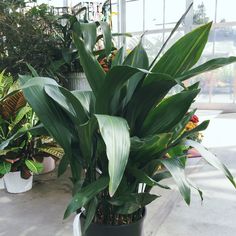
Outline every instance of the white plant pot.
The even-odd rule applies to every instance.
[[[0,179],[0,190],[3,189],[5,189],[5,186],[3,177],[1,178]]]
[[[50,172],[54,170],[56,165],[55,162],[55,160],[51,157],[44,157],[43,162],[43,168],[44,166],[43,171],[39,174],[45,174]]]
[[[73,90],[79,90],[84,91],[91,90],[91,88],[88,82],[84,72],[81,72],[77,73],[72,73],[68,75],[68,83],[67,85],[68,89],[72,91]]]
[[[4,175],[4,179],[5,185],[7,192],[12,193],[22,193],[28,191],[32,188],[33,177],[32,175],[29,179],[25,179],[21,178],[20,170],[16,172],[11,172]]]
[[[80,213],[76,215],[73,222],[73,236],[82,236],[81,229],[80,217],[81,213]]]

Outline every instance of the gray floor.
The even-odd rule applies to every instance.
[[[145,236],[223,236],[236,236],[236,191],[222,175],[221,173],[215,170],[201,159],[196,158],[194,159],[189,159],[189,166],[187,172],[189,176],[204,192],[204,201],[202,205],[197,193],[193,192],[191,206],[189,207],[183,202],[173,182],[168,180],[168,184],[172,187],[172,190],[164,191],[158,188],[153,191],[163,196],[155,202],[148,206],[148,213],[145,222]],[[37,176],[32,190],[26,193],[17,195],[9,194],[0,189],[0,236],[72,236],[72,217],[65,221],[61,220],[66,206],[70,198],[70,183],[66,177],[57,179],[54,173],[46,175]],[[205,139],[204,144],[212,150],[222,160],[229,166],[232,173],[236,176],[236,114],[219,114],[219,112],[208,112],[200,111],[200,118],[210,118],[212,121],[208,130],[205,134]]]

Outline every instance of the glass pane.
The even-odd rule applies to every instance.
[[[132,32],[143,31],[143,1],[141,0],[127,0],[126,5],[126,31],[128,32]]]
[[[145,28],[146,30],[150,30],[157,29],[161,27],[162,29],[163,19],[163,0],[146,0],[145,3]]]
[[[236,1],[234,0],[218,0],[217,15],[217,23],[222,22],[227,22],[236,21],[236,16],[235,12],[236,6]]]
[[[215,17],[215,0],[194,0],[194,4],[193,7],[194,11],[193,22],[195,24],[201,24],[206,23],[210,21],[214,21]]]
[[[170,23],[177,22],[181,16],[182,16],[186,9],[186,0],[180,0],[173,2],[173,0],[165,0],[165,21],[166,23]]]

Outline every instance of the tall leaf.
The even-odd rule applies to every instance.
[[[74,40],[80,57],[80,61],[84,71],[86,75],[86,77],[95,95],[96,96],[101,84],[105,79],[105,73],[103,69],[100,65],[97,60],[92,54],[90,50],[84,45],[86,45],[84,41],[76,35],[74,33]]]
[[[184,117],[193,101],[199,92],[199,90],[194,90],[192,91],[184,91],[182,92],[167,98],[164,100],[155,108],[148,114],[140,131],[140,135],[146,136],[151,134],[158,133],[169,132],[172,128],[174,126]],[[178,105],[181,104],[181,106]]]
[[[178,75],[188,70],[193,66],[194,66],[199,59],[206,44],[208,39],[208,37],[212,23],[207,24],[202,26],[192,31],[184,36],[179,40],[168,50],[153,67],[152,70],[154,72],[165,73],[174,76]]]
[[[112,36],[110,27],[108,23],[106,22],[100,21],[99,23],[102,31],[104,43],[105,52],[106,56],[109,56],[111,52],[112,46]]]
[[[130,150],[130,143],[129,128],[127,122],[123,118],[105,115],[95,115],[98,122],[100,132],[106,146],[106,151],[107,157],[109,161],[108,168],[110,178],[109,187],[109,191],[110,197],[114,195],[120,183],[124,173],[128,159]]]

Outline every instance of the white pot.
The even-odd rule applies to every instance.
[[[4,181],[3,177],[1,178],[0,179],[0,190],[3,189],[5,189]]]
[[[39,174],[45,174],[50,172],[54,170],[56,165],[55,162],[55,160],[51,157],[44,157],[43,160],[43,171]]]
[[[73,222],[73,236],[82,236],[81,230],[80,217],[81,213],[80,213],[76,215]]]
[[[28,191],[32,188],[33,177],[32,175],[29,179],[25,179],[21,178],[20,170],[16,172],[11,172],[4,175],[4,179],[6,190],[10,193],[22,193]]]
[[[72,91],[73,90],[79,90],[84,91],[91,90],[91,88],[88,82],[84,72],[80,72],[76,73],[70,73],[68,76],[68,83],[67,85],[68,89]]]

